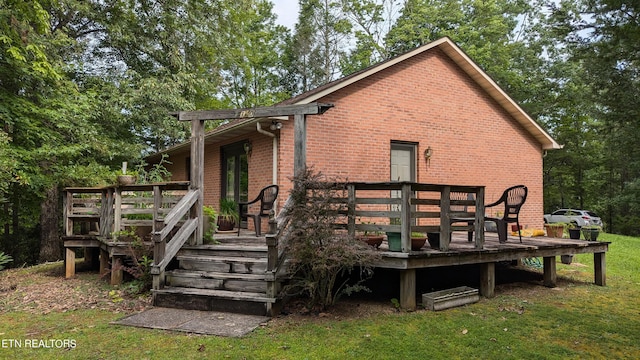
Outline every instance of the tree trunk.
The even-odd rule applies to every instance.
[[[59,194],[58,187],[54,185],[46,191],[45,198],[41,206],[40,225],[41,223],[41,238],[39,260],[41,262],[62,260],[62,246],[59,231],[59,216],[60,212],[58,206]]]

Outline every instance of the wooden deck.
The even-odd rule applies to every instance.
[[[452,240],[448,252],[429,248],[429,243],[419,251],[412,251],[408,253],[387,251],[386,244],[381,245],[380,251],[383,251],[382,260],[375,266],[381,268],[400,269],[400,304],[405,309],[416,309],[416,269],[449,266],[456,266],[474,264],[480,264],[480,294],[485,297],[492,298],[495,292],[495,266],[497,262],[518,260],[524,258],[543,257],[543,284],[548,287],[555,287],[557,278],[556,267],[556,256],[590,253],[594,254],[594,283],[601,286],[606,286],[606,253],[609,243],[603,242],[565,239],[544,237],[523,237],[520,244],[518,237],[509,237],[507,243],[499,243],[497,233],[486,232],[484,245],[483,249],[476,249],[473,243],[468,243],[466,232],[457,232],[452,234]]]

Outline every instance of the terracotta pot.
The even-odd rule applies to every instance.
[[[426,237],[412,237],[411,240],[411,248],[413,251],[417,251],[421,249],[424,245],[427,239]]]
[[[546,232],[548,237],[561,238],[563,237],[564,230],[564,226],[563,225],[559,225],[545,224],[545,226]]]
[[[385,236],[379,235],[364,235],[356,237],[359,240],[365,242],[369,245],[375,247],[375,248],[379,248],[379,247],[383,241],[384,237]]]
[[[234,220],[232,219],[227,219],[223,217],[218,217],[217,223],[218,231],[230,231],[234,229],[236,224]]]

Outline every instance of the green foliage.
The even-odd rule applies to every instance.
[[[232,199],[226,198],[220,198],[220,206],[219,210],[218,217],[219,218],[225,219],[229,221],[234,221],[238,223],[240,219],[239,216],[237,203]]]
[[[330,200],[335,196],[345,197],[346,188],[335,188],[332,184],[336,181],[329,181],[321,174],[309,169],[294,178],[294,188],[291,192],[293,205],[286,215],[289,219],[290,234],[287,240],[287,255],[290,259],[289,268],[292,278],[283,291],[289,295],[300,295],[307,298],[307,308],[323,310],[335,304],[341,295],[363,290],[362,282],[374,272],[370,264],[380,256],[369,246],[342,232],[335,231],[333,227],[339,212],[346,205],[337,205]],[[356,276],[351,276],[354,271]]]
[[[171,163],[168,159],[167,161],[168,155],[163,153],[160,160],[150,166],[145,161],[141,159],[136,166],[137,182],[143,184],[148,184],[164,182],[171,180],[171,173],[166,167],[166,165],[170,165]]]
[[[10,255],[3,253],[5,252],[0,252],[0,270],[3,270],[7,264],[13,261],[13,259]]]
[[[204,242],[207,244],[214,244],[218,242],[214,239],[214,235],[217,229],[217,219],[218,215],[216,210],[211,206],[204,205],[203,208],[203,213],[205,217],[205,231],[203,235]]]

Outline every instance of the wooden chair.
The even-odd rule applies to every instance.
[[[517,185],[506,189],[503,193],[500,199],[493,203],[485,205],[485,209],[491,207],[497,206],[504,203],[504,210],[502,218],[485,217],[485,220],[492,221],[496,223],[500,243],[505,243],[507,240],[507,229],[508,223],[516,222],[518,229],[520,229],[519,218],[519,212],[526,199],[528,191],[527,187],[523,185]],[[519,234],[520,241],[522,244],[522,237],[520,231]]]
[[[269,185],[261,190],[258,196],[253,201],[247,202],[242,202],[238,203],[239,208],[240,222],[243,219],[251,217],[253,220],[256,232],[256,236],[261,236],[261,217],[268,217],[271,210],[272,210],[279,191],[278,185]],[[259,202],[260,202],[260,207],[257,213],[249,213],[249,205],[253,204]],[[240,234],[240,226],[238,226],[238,237]]]

